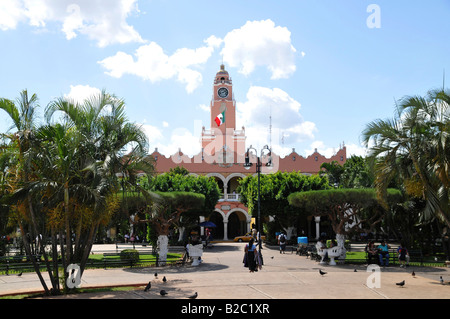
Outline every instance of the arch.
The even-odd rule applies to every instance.
[[[228,222],[228,217],[229,217],[231,213],[238,211],[244,214],[245,217],[247,222],[250,223],[251,221],[251,217],[246,210],[238,207],[236,208],[231,209],[225,217],[224,220],[226,222]],[[216,210],[218,210],[217,207]]]
[[[232,178],[237,177],[246,178],[244,177],[248,176],[242,173],[233,173],[229,175],[225,178],[225,182],[228,183]]]
[[[206,177],[216,177],[220,179],[224,184],[226,183],[226,179],[222,174],[218,173],[210,173],[206,174]]]
[[[244,235],[250,231],[250,223],[251,219],[248,214],[244,209],[240,208],[234,208],[227,213],[226,217],[227,230],[226,228],[227,234],[227,238],[232,239],[237,236],[240,236]]]

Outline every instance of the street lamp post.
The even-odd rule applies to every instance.
[[[263,260],[261,252],[261,224],[260,201],[260,177],[262,162],[260,157],[262,156],[264,151],[268,151],[268,160],[265,165],[266,166],[271,168],[272,166],[271,152],[270,148],[266,145],[262,148],[260,152],[260,156],[257,155],[257,150],[250,145],[250,146],[247,150],[245,157],[245,161],[244,166],[245,169],[249,169],[254,164],[250,162],[249,154],[251,149],[255,152],[257,160],[256,162],[257,184],[257,200],[258,232],[258,252],[263,264]]]

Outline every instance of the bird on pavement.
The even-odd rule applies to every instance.
[[[167,281],[166,277],[164,276],[162,280],[165,284]]]
[[[168,294],[165,290],[161,290],[160,293],[161,296],[164,296]]]
[[[196,291],[194,294],[194,295],[189,296],[188,298],[191,299],[196,299],[198,295]]]
[[[415,277],[415,273],[416,272],[412,271],[412,276]]]
[[[357,272],[357,269],[355,267],[354,272]]]
[[[441,275],[440,278],[440,283],[443,284],[444,284],[444,281]]]
[[[149,282],[145,288],[144,290],[146,293],[149,289],[150,291],[151,285],[151,281],[149,281]]]
[[[22,273],[24,272],[20,272],[17,276],[20,276],[18,277],[22,276]]]
[[[322,276],[328,273],[326,272],[325,272],[319,269],[320,276],[321,274]]]
[[[158,275],[156,271],[154,275],[155,279],[158,278]]]
[[[395,284],[399,286],[402,287],[405,285],[405,280],[404,280],[401,282]]]

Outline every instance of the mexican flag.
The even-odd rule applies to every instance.
[[[225,123],[225,111],[221,113],[217,116],[216,115],[215,121],[218,126],[219,126],[224,123]]]

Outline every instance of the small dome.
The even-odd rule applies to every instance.
[[[225,69],[225,68],[224,64],[221,64],[220,69],[217,73],[217,74],[221,74],[226,75],[224,74],[228,75],[228,73]]]

